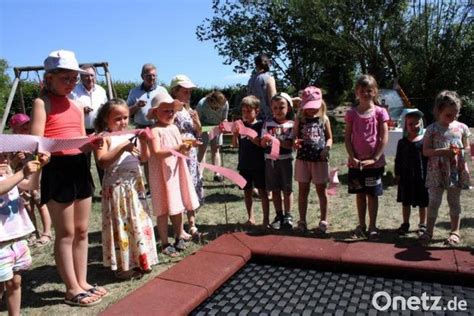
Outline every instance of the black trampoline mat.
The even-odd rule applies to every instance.
[[[325,315],[375,315],[379,314],[400,315],[474,315],[474,288],[462,286],[372,276],[335,272],[312,270],[259,264],[255,263],[248,263],[234,275],[209,298],[194,310],[192,315]],[[392,305],[384,312],[379,311],[373,306],[372,301],[374,294],[380,291],[385,291],[390,297],[401,296],[406,300],[413,296],[422,299],[424,292],[426,296],[441,296],[438,306],[446,308],[449,301],[455,298],[457,302],[465,300],[468,308],[464,311],[450,311],[446,310],[436,311],[423,310],[422,302],[418,305],[420,309],[416,311],[408,309],[402,311],[399,304],[396,310],[392,309]],[[387,301],[386,297],[382,296],[377,302],[383,309]],[[425,306],[432,306],[433,300],[425,300]]]

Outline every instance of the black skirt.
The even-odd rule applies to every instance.
[[[76,200],[83,199],[93,196],[94,188],[92,177],[86,155],[82,153],[77,155],[52,156],[50,162],[42,169],[41,184],[41,203],[44,204],[51,200],[61,203],[71,203]]]

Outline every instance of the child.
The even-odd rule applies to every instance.
[[[357,208],[359,224],[353,232],[352,238],[366,237],[366,227],[365,220],[367,208],[369,213],[369,225],[368,236],[370,240],[378,239],[379,235],[376,225],[376,220],[378,209],[378,197],[383,194],[382,176],[384,172],[385,160],[383,152],[388,142],[388,127],[387,122],[389,118],[387,111],[383,108],[375,104],[378,97],[378,88],[376,80],[370,75],[363,75],[356,81],[355,93],[359,103],[348,111],[345,116],[345,146],[349,156],[348,163],[349,170],[348,177],[348,192],[356,195]]]
[[[41,203],[47,204],[55,230],[55,245],[54,250],[56,264],[60,275],[66,286],[66,290],[64,302],[69,305],[86,307],[98,304],[108,293],[104,288],[91,285],[87,280],[88,232],[89,217],[93,192],[93,184],[89,166],[86,156],[79,148],[52,153],[51,162],[42,170],[41,183]],[[44,86],[40,97],[34,100],[32,112],[31,134],[52,138],[72,138],[85,136],[83,112],[79,106],[67,97],[75,87],[79,73],[85,73],[80,68],[73,52],[62,50],[51,52],[44,62]],[[101,146],[101,138],[92,146]]]
[[[205,125],[218,125],[227,120],[229,109],[229,104],[226,98],[222,92],[214,90],[199,101],[196,107],[196,111],[202,124]],[[211,151],[211,163],[214,165],[221,166],[221,156],[219,150],[223,143],[223,134],[221,134],[217,137],[209,141],[208,133],[204,132],[202,136],[203,145],[199,146],[198,159],[200,162],[205,161],[205,156],[208,145],[210,145]],[[213,180],[217,182],[223,182],[223,176],[217,173],[215,173]]]
[[[269,225],[274,229],[281,229],[279,228],[292,229],[293,224],[291,215],[292,201],[292,174],[293,176],[292,153],[293,138],[292,131],[294,122],[288,118],[293,115],[291,97],[285,93],[279,93],[272,97],[271,106],[273,118],[265,122],[262,131],[262,137],[261,144],[265,149],[265,177],[266,189],[272,192],[274,208],[276,212],[275,220]],[[270,135],[276,138],[280,141],[280,148],[279,155],[277,160],[272,160],[270,156],[272,141]],[[283,191],[283,206],[281,197]]]
[[[153,138],[150,145],[151,154],[149,161],[150,185],[153,210],[157,218],[159,235],[163,254],[173,257],[178,255],[177,250],[184,250],[186,246],[183,224],[182,213],[187,210],[194,210],[199,207],[199,201],[185,159],[173,155],[170,149],[186,154],[190,151],[191,145],[183,142],[177,126],[173,124],[176,112],[182,106],[181,102],[172,98],[168,93],[160,92],[152,99],[152,108],[149,114],[156,122],[152,130]],[[168,216],[170,217],[175,233],[175,244],[171,245],[168,241]]]
[[[121,279],[128,279],[141,278],[144,273],[151,271],[151,266],[158,263],[158,259],[152,221],[146,200],[142,198],[146,195],[140,164],[148,159],[149,153],[146,141],[146,134],[143,132],[136,136],[129,134],[106,137],[103,147],[95,151],[100,168],[105,170],[102,189],[102,234],[103,264],[116,272],[116,276]],[[108,132],[124,131],[128,128],[129,110],[127,105],[123,99],[112,99],[104,104],[99,110],[95,123],[97,132],[110,131]],[[139,140],[138,147],[135,145],[137,136]]]
[[[233,136],[233,147],[239,146],[238,167],[239,173],[246,179],[247,183],[244,189],[244,200],[248,215],[248,220],[246,224],[255,225],[255,219],[253,209],[253,200],[252,202],[253,187],[257,188],[259,195],[261,198],[263,217],[263,226],[266,227],[269,225],[269,202],[267,194],[265,190],[265,168],[264,151],[260,144],[260,138],[258,137],[251,139],[247,136],[241,136],[238,129],[236,129]],[[254,96],[248,96],[242,99],[241,106],[243,124],[247,127],[252,129],[257,132],[257,135],[261,135],[263,123],[257,119],[260,102],[258,98]]]
[[[307,228],[306,217],[308,202],[308,197],[311,182],[315,184],[320,206],[320,220],[317,231],[321,233],[326,233],[328,227],[327,216],[327,200],[326,185],[329,179],[329,152],[333,142],[331,126],[329,119],[326,115],[326,106],[322,98],[322,94],[320,89],[314,86],[310,86],[304,89],[301,105],[301,117],[296,120],[294,129],[295,147],[298,148],[295,166],[295,179],[298,183],[299,188],[298,201],[299,214],[298,229],[304,232]]]
[[[20,197],[18,187],[20,187],[24,190],[29,190],[34,183],[38,181],[37,176],[30,179],[27,178],[40,169],[40,161],[33,160],[25,163],[22,169],[21,169],[14,174],[9,166],[10,161],[7,154],[0,154],[0,290],[3,294],[5,287],[7,292],[6,300],[7,302],[9,315],[20,315],[21,299],[21,272],[27,270],[31,266],[32,260],[27,243],[26,237],[34,231],[34,227],[26,212]],[[42,165],[47,161],[47,157],[40,157]]]
[[[426,184],[429,194],[427,226],[426,233],[420,236],[420,241],[427,242],[431,240],[443,193],[446,189],[450,215],[451,231],[445,243],[452,246],[460,243],[460,214],[461,210],[460,195],[462,189],[468,189],[470,185],[469,173],[465,157],[470,153],[469,137],[471,133],[466,125],[457,121],[461,106],[461,102],[456,92],[446,90],[439,93],[436,98],[433,112],[437,121],[427,127],[424,138],[423,154],[428,157]]]
[[[426,232],[426,208],[428,204],[428,192],[425,186],[426,175],[427,159],[422,153],[423,143],[423,113],[417,109],[406,109],[402,119],[403,138],[398,141],[397,150],[395,160],[395,175],[398,186],[397,197],[397,201],[402,203],[403,222],[397,232],[400,235],[408,234],[410,225],[409,223],[411,207],[419,206],[419,234]]]
[[[25,201],[24,205],[35,227],[35,234],[30,237],[31,242],[28,244],[40,247],[45,246],[50,243],[52,239],[51,230],[51,218],[46,205],[41,203],[39,190],[33,190],[29,192],[20,190],[20,194]],[[29,134],[30,128],[30,118],[27,114],[19,113],[11,116],[9,123],[13,134]],[[16,157],[17,157],[20,163],[20,167],[22,167],[23,163],[27,158],[31,161],[32,156],[22,152],[18,152]],[[43,229],[41,233],[38,231],[38,227],[36,221],[36,217],[34,213],[35,207],[39,210],[41,220]]]
[[[186,75],[177,75],[171,79],[170,88],[170,95],[181,102],[175,115],[174,123],[178,128],[181,134],[182,138],[196,144],[196,140],[201,136],[202,128],[198,112],[191,109],[190,105],[192,89],[197,87]],[[191,159],[186,161],[190,172],[198,199],[201,205],[204,201],[204,194],[202,173],[199,166],[198,148],[192,146],[188,154]],[[197,208],[192,210],[186,210],[186,214],[188,221],[188,226],[189,234],[184,232],[183,236],[187,241],[191,238],[200,239],[200,234],[196,225],[196,218]]]

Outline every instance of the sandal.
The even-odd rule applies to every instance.
[[[431,241],[432,239],[432,235],[425,231],[425,232],[420,235],[419,240],[421,243],[425,244]]]
[[[52,237],[50,234],[42,233],[40,234],[40,238],[36,240],[35,246],[38,247],[43,247],[47,245],[52,241]]]
[[[139,272],[141,271],[134,270],[130,270],[128,271],[116,271],[115,273],[115,277],[122,280],[139,280],[143,277],[143,273]]]
[[[298,220],[296,230],[302,233],[305,233],[307,230],[307,225],[305,221]]]
[[[195,226],[194,226],[190,228],[189,231],[192,237],[191,239],[195,242],[199,242],[201,239],[202,234],[199,232],[197,227]]]
[[[461,237],[457,232],[450,232],[449,237],[444,241],[445,245],[454,246],[455,246],[460,243]]]
[[[372,241],[378,240],[380,237],[380,232],[379,234],[378,229],[374,229],[370,230],[368,235],[368,239]]]
[[[177,239],[176,240],[174,246],[175,249],[179,251],[183,251],[187,249],[187,245],[185,239],[181,238]]]
[[[162,250],[161,253],[168,256],[173,258],[179,256],[179,255],[176,249],[173,245],[169,244],[165,245],[164,245]]]
[[[398,235],[403,236],[405,236],[409,231],[409,227],[410,227],[409,223],[402,223],[400,227],[399,227],[397,231]]]
[[[96,283],[94,286],[85,291],[92,296],[97,296],[95,297],[103,298],[109,296],[110,294],[105,288],[101,287],[99,287]]]
[[[355,239],[366,238],[366,227],[364,227],[360,225],[358,225],[352,232],[351,239]]]
[[[36,233],[32,233],[27,239],[28,246],[30,247],[35,245],[38,239],[35,234]]]
[[[329,223],[327,221],[321,220],[319,223],[318,227],[316,228],[316,232],[323,235],[326,234],[329,226]]]
[[[425,224],[419,224],[418,227],[418,235],[420,236],[424,233],[425,233],[427,229],[427,225]]]
[[[98,297],[95,301],[85,302],[88,298],[95,298],[88,293],[84,292],[83,292],[76,295],[70,299],[64,298],[64,303],[71,306],[88,307],[94,306],[98,304],[102,301],[102,299]]]

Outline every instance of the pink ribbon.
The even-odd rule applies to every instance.
[[[329,185],[326,191],[328,195],[333,196],[337,194],[337,187],[339,183],[338,174],[339,169],[337,168],[332,168],[329,174]]]
[[[225,132],[230,133],[235,131],[236,127],[238,127],[239,133],[239,134],[243,136],[247,136],[251,138],[254,138],[258,136],[257,132],[254,130],[245,126],[241,119],[233,122],[223,122],[218,126],[214,127],[209,133],[209,140],[211,140],[218,136],[223,132]]]
[[[246,184],[246,181],[240,174],[233,170],[226,168],[213,165],[201,162],[200,165],[222,175],[238,185],[240,188],[244,188]],[[184,155],[173,149],[167,148],[164,150],[170,150],[170,151],[173,155],[183,159],[192,160],[192,159]]]
[[[275,137],[268,133],[266,133],[263,137],[268,140],[271,140],[272,144],[271,145],[271,150],[269,156],[271,160],[277,160],[279,156],[280,148],[280,141]]]

